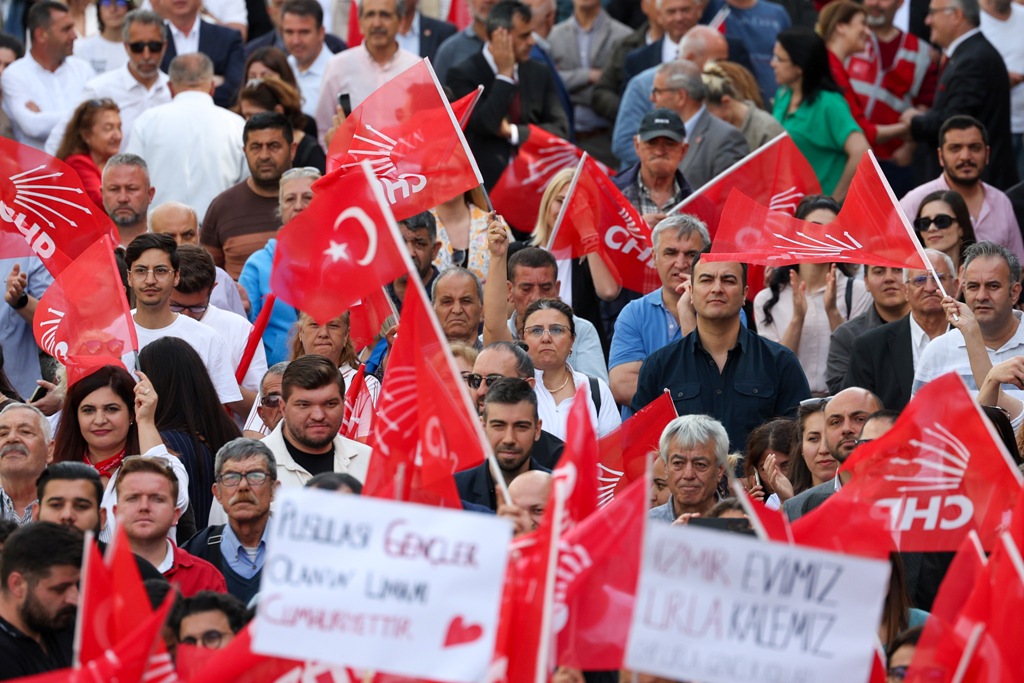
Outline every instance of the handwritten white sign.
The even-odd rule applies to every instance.
[[[269,535],[252,650],[276,656],[331,662],[357,668],[458,683],[474,683],[483,677],[493,652],[511,526],[505,520],[490,516],[307,489],[285,489],[279,493]]]
[[[737,534],[683,526],[647,524],[644,555],[626,657],[627,668],[680,680],[692,680],[704,683],[820,683],[862,683],[868,679],[890,570],[889,563],[763,541]]]

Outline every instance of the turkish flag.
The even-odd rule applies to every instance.
[[[957,549],[966,534],[973,529],[977,531],[985,548],[992,548],[999,532],[1009,524],[1012,510],[1020,498],[1022,478],[1001,440],[970,395],[959,376],[951,372],[928,383],[915,395],[891,430],[878,439],[858,447],[839,470],[854,475],[835,497],[871,506],[876,513],[888,519],[891,531],[902,552],[952,551]]]
[[[430,209],[482,184],[482,177],[456,118],[428,61],[422,60],[377,89],[351,112],[332,139],[328,153],[328,174],[312,185],[315,195],[339,196],[341,201],[346,200],[344,179],[359,171],[360,162],[367,161],[398,221]]]
[[[589,411],[590,399],[588,386],[576,391],[567,421],[566,438],[562,454],[552,474],[552,483],[546,512],[554,507],[554,496],[560,495],[565,502],[562,529],[564,534],[580,523],[598,508],[599,463],[597,438],[592,424]]]
[[[316,195],[310,205],[280,230],[271,273],[271,288],[279,298],[312,316],[322,326],[409,270],[409,256],[394,221],[368,166],[339,180],[339,191]]]
[[[468,3],[461,0],[450,0],[449,9],[447,17],[447,21],[455,26],[461,31],[470,25],[473,19],[470,11]]]
[[[767,265],[842,262],[904,268],[928,269],[929,265],[922,248],[879,168],[870,150],[860,161],[845,202],[837,218],[826,226],[797,219],[789,213],[773,210],[735,189],[728,196],[712,246],[712,253],[701,258],[710,261],[737,261]]]
[[[76,665],[102,656],[105,650],[112,646],[117,639],[114,630],[114,618],[103,618],[113,614],[114,588],[110,574],[96,543],[89,537],[86,544],[80,582],[80,595],[78,607],[78,616],[75,625],[74,654],[73,660]]]
[[[667,392],[663,394],[624,421],[620,426],[599,440],[599,505],[603,507],[635,480],[644,478],[652,452],[656,455],[661,434],[667,424],[677,417],[674,404]]]
[[[88,372],[96,369],[96,360],[100,365],[119,364],[122,355],[138,349],[137,335],[108,236],[101,235],[56,276],[53,283],[41,297],[33,322],[34,336],[40,347],[68,367],[69,379],[79,376],[78,367],[83,366]]]
[[[351,0],[349,7],[349,13],[347,27],[347,38],[346,43],[348,47],[355,47],[359,45],[363,42],[364,38],[361,32],[359,21],[359,8],[357,0]]]
[[[575,167],[583,157],[584,152],[571,143],[531,123],[528,137],[520,143],[514,157],[490,192],[490,198],[495,209],[511,225],[521,232],[532,233],[536,222],[543,193],[554,175],[563,169]],[[605,175],[610,175],[610,169],[599,162],[595,162]]]
[[[650,228],[637,209],[629,202],[590,156],[585,153],[578,165],[550,238],[548,248],[558,258],[582,257],[590,253],[597,253],[608,267],[615,280],[626,288],[643,293],[648,293],[660,287],[661,281],[656,269]]]
[[[455,101],[451,103],[452,110],[460,127],[464,130],[475,107],[483,92],[484,88],[481,84],[475,91],[471,92]]]
[[[382,331],[382,327],[388,318],[397,315],[392,302],[386,291],[382,286],[373,290],[365,297],[349,309],[349,334],[357,353],[374,343],[377,337]]]
[[[340,434],[347,439],[357,440],[360,424],[359,415],[363,413],[362,409],[367,401],[373,401],[365,381],[365,364],[361,363],[352,381],[346,391],[344,405],[344,418]]]
[[[476,466],[486,459],[485,439],[476,413],[465,392],[448,345],[429,306],[420,279],[410,274],[398,330],[388,361],[370,439],[373,452],[363,494],[462,509],[454,481],[454,472]]]
[[[563,537],[559,552],[559,568],[555,591],[554,628],[557,634],[557,661],[559,665],[588,670],[621,669],[632,616],[639,573],[644,525],[648,506],[646,477],[641,476],[623,489],[609,504],[590,516]]]

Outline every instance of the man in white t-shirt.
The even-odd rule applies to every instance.
[[[170,336],[179,338],[189,343],[202,359],[217,392],[220,402],[243,414],[245,409],[242,395],[234,378],[226,342],[214,329],[171,310],[170,301],[179,278],[179,261],[176,242],[170,236],[148,233],[136,237],[126,248],[125,255],[128,271],[128,282],[134,293],[137,307],[133,312],[140,350],[156,339]]]
[[[178,279],[170,299],[170,309],[212,328],[223,337],[227,345],[227,362],[232,372],[239,366],[253,327],[247,318],[210,304],[211,295],[216,286],[216,271],[212,257],[204,248],[193,245],[180,245],[177,250],[179,261]],[[236,421],[241,426],[259,395],[260,381],[267,370],[266,353],[260,340],[241,383],[242,403],[243,412],[236,412]]]

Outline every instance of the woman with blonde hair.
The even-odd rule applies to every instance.
[[[707,89],[707,96],[705,103],[709,112],[740,130],[749,144],[751,150],[755,150],[784,132],[784,128],[772,115],[758,107],[753,100],[743,98],[738,94],[740,90],[736,82],[735,70],[726,67],[727,62],[709,62],[703,70],[702,79]],[[756,86],[753,76],[740,65],[730,65],[745,73]]]

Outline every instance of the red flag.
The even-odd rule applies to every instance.
[[[306,666],[302,661],[290,660],[254,653],[251,647],[251,624],[244,627],[224,649],[202,652],[203,648],[183,648],[179,646],[177,655],[179,671],[191,683],[245,683],[249,681],[276,681],[290,672],[297,671],[300,675],[291,680],[299,681]]]
[[[793,538],[797,544],[845,554],[857,555],[877,559],[888,559],[890,553],[896,550],[886,519],[869,505],[837,494],[832,496],[816,509],[792,523],[791,527]],[[836,520],[843,520],[842,525],[837,525]]]
[[[75,624],[74,653],[73,661],[76,665],[102,656],[105,650],[113,646],[117,639],[113,619],[103,617],[112,613],[114,588],[110,573],[104,562],[97,545],[90,536],[85,542],[85,552],[80,581],[80,596],[78,608],[79,617]]]
[[[625,488],[605,507],[590,516],[564,537],[560,545],[558,580],[555,591],[554,629],[557,633],[557,661],[559,665],[588,670],[621,669],[629,630],[639,574],[644,524],[647,513],[647,480],[641,476]]]
[[[763,501],[754,500],[744,488],[740,480],[732,479],[730,485],[733,493],[742,506],[759,538],[766,541],[794,544],[795,540],[788,519],[781,509],[772,510],[767,508]]]
[[[617,428],[600,439],[598,445],[600,455],[599,470],[599,506],[605,506],[634,480],[644,478],[651,452],[657,453],[661,434],[667,424],[677,417],[674,403],[666,392],[631,416]]]
[[[339,182],[339,192],[317,194],[310,205],[280,230],[271,275],[271,287],[280,299],[307,313],[323,325],[407,271],[406,261],[409,257],[403,242],[399,237],[394,221],[368,168],[349,174]]]
[[[461,31],[470,25],[473,19],[467,2],[463,0],[450,0],[449,10],[447,17],[447,21],[453,24]]]
[[[959,376],[951,372],[928,383],[915,396],[890,431],[875,441],[860,446],[839,470],[852,473],[852,480],[834,497],[873,506],[880,516],[887,518],[893,535],[903,552],[953,551],[957,549],[965,535],[972,529],[977,531],[985,548],[992,548],[999,532],[1008,526],[1012,511],[1019,498],[1023,479],[998,436],[971,397]]]
[[[647,294],[662,285],[656,268],[650,228],[638,211],[622,194],[588,154],[584,154],[577,168],[549,241],[549,250],[560,258],[580,257],[590,253],[597,253],[605,263],[618,283],[629,289]]]
[[[344,418],[340,434],[347,439],[357,440],[360,425],[359,418],[366,401],[373,401],[365,381],[365,363],[360,365],[345,395],[345,406]]]
[[[452,110],[461,128],[465,130],[468,121],[483,92],[484,88],[481,84],[475,91],[471,92],[455,101],[451,103]]]
[[[388,317],[397,315],[391,300],[383,286],[374,289],[365,297],[349,309],[349,334],[357,353],[374,343]]]
[[[401,220],[434,207],[482,184],[482,178],[457,120],[428,62],[422,60],[376,90],[348,116],[333,138],[328,153],[328,174],[312,185],[316,196],[329,194],[345,198],[345,178],[357,172],[362,161],[369,161],[374,175],[397,219]]]
[[[429,307],[420,280],[410,274],[398,332],[389,357],[370,440],[374,452],[365,483],[364,494],[456,508],[462,508],[453,477],[454,472],[478,465],[485,460],[484,437],[479,420],[463,389],[448,346]]]
[[[355,47],[359,45],[363,42],[364,38],[361,32],[359,21],[359,8],[357,0],[350,0],[348,21],[347,30],[347,39],[346,44],[350,47]]]
[[[787,213],[772,210],[735,189],[728,196],[711,252],[706,258],[710,261],[734,260],[765,265],[842,262],[897,267],[929,269],[929,261],[879,168],[873,154],[869,151],[859,163],[846,200],[836,220],[826,226],[801,220]]]
[[[567,421],[567,436],[562,454],[552,474],[553,480],[547,508],[553,507],[554,497],[559,494],[565,502],[561,529],[565,534],[593,513],[598,508],[598,449],[597,438],[590,417],[589,409],[590,401],[588,389],[580,388],[576,393]]]
[[[521,142],[514,157],[491,191],[490,196],[493,205],[509,224],[523,232],[532,232],[537,218],[543,193],[552,177],[561,170],[575,167],[583,156],[583,151],[567,141],[531,123],[527,139]],[[610,175],[609,169],[602,164],[597,164],[604,174]]]
[[[78,174],[63,162],[43,152],[6,138],[0,138],[0,177],[7,180],[0,191],[0,231],[21,236],[52,274],[56,276],[103,235],[116,236],[116,230],[108,216],[98,210],[86,194]]]
[[[107,236],[102,235],[56,276],[53,283],[42,296],[34,318],[33,332],[39,346],[69,368],[69,383],[72,376],[78,377],[77,366],[84,366],[89,372],[97,367],[89,359],[99,357],[104,365],[109,363],[120,364],[119,357],[138,348],[137,334],[113,255],[113,248]]]
[[[1020,618],[1021,607],[1024,603],[1024,560],[1012,537],[1005,533],[1000,536],[1000,542],[990,560],[989,566],[992,588],[992,599],[986,633],[1002,664],[1001,675],[1007,680],[1024,681],[1024,659],[1019,656],[1019,645],[1024,634],[1024,626]]]

